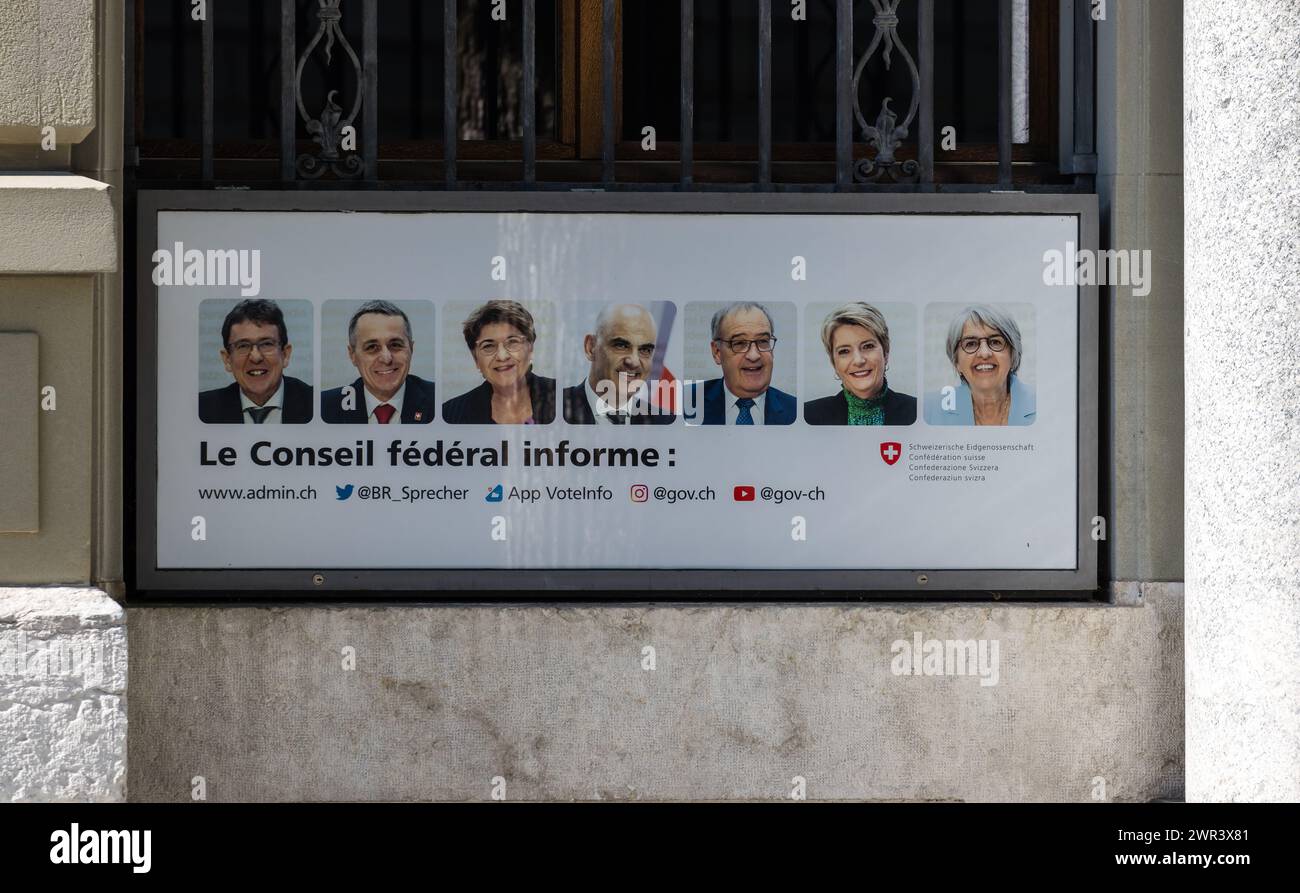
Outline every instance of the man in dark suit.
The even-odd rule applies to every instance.
[[[198,401],[199,415],[202,422],[217,424],[298,424],[310,422],[313,415],[313,388],[304,381],[285,375],[292,352],[282,311],[273,301],[258,299],[240,301],[227,315],[223,323],[221,358],[225,368],[236,380],[228,386],[201,392]]]
[[[790,425],[797,419],[797,402],[795,397],[771,386],[774,365],[776,338],[770,313],[760,303],[736,302],[716,312],[711,321],[711,350],[714,361],[722,369],[723,377],[704,381],[702,390],[697,382],[688,389],[684,414],[687,424],[754,426],[753,425]]]
[[[657,326],[650,312],[641,305],[611,305],[601,311],[592,332],[584,337],[584,350],[590,365],[589,374],[583,382],[564,389],[562,397],[565,420],[570,424],[670,424],[676,420],[674,415],[661,412],[650,401],[650,377],[657,348]]]
[[[434,384],[409,373],[415,345],[408,316],[396,305],[387,301],[369,301],[362,304],[351,317],[348,328],[348,357],[361,375],[353,383],[323,392],[321,396],[321,418],[329,424],[389,424],[395,420],[404,424],[427,424],[433,421],[436,406]]]

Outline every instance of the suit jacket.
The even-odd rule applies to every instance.
[[[941,392],[927,393],[925,408],[925,421],[931,425],[975,425],[971,392],[966,382],[961,382],[956,389],[953,410],[943,409],[943,396]],[[1036,416],[1036,397],[1033,388],[1023,382],[1013,372],[1009,379],[1011,402],[1007,426],[1025,426],[1033,423]]]
[[[769,387],[765,393],[763,425],[786,425],[794,423],[797,419],[797,401],[795,397],[774,387]],[[695,424],[714,425],[725,425],[727,421],[727,398],[722,377],[703,382],[702,394],[703,420]],[[686,399],[686,406],[695,406],[697,414],[701,405],[699,398],[699,383],[691,383],[691,393]]]
[[[198,399],[200,421],[211,424],[244,424],[244,416],[238,382],[233,382],[226,387],[200,392]],[[310,422],[313,417],[313,387],[302,381],[286,375],[283,379],[284,394],[280,421],[284,424],[301,424]]]
[[[808,425],[848,425],[848,402],[842,389],[839,393],[804,403],[804,419]],[[883,406],[883,425],[912,425],[916,421],[917,411],[917,401],[915,397],[887,389]]]
[[[481,385],[444,403],[442,407],[442,421],[451,424],[494,424],[491,413],[492,385],[485,380]],[[531,371],[525,375],[531,398],[535,424],[549,424],[554,420],[556,409],[556,380],[535,375]]]
[[[321,420],[331,424],[349,423],[358,424],[367,424],[369,420],[363,380],[359,377],[351,384],[354,407],[348,410],[343,409],[343,387],[335,388],[323,392],[321,396]],[[435,384],[408,373],[405,383],[400,424],[426,424],[433,421],[436,409]]]
[[[565,421],[574,425],[587,425],[596,424],[596,420],[586,394],[586,383],[583,382],[563,390],[563,413]],[[633,413],[628,418],[628,424],[671,424],[676,421],[676,416],[671,414],[658,414],[651,411],[646,413]]]

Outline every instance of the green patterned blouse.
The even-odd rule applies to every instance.
[[[845,387],[843,391],[848,405],[848,424],[852,426],[859,425],[884,425],[883,405],[888,394],[888,385],[887,380],[876,397],[864,399],[853,394]]]

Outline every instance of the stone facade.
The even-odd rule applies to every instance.
[[[1167,128],[1181,101],[1181,37],[1174,0],[1116,1],[1098,29],[1098,180],[1104,245],[1154,250],[1158,277],[1145,304],[1108,293],[1108,456],[1110,603],[568,606],[131,607],[131,707],[125,711],[126,629],[121,608],[86,581],[122,591],[121,402],[134,396],[122,373],[121,195],[122,4],[79,0],[5,0],[0,18],[0,169],[25,168],[0,177],[0,274],[0,302],[0,322],[42,335],[42,354],[81,421],[74,431],[42,419],[41,533],[0,536],[0,586],[75,582],[76,588],[0,589],[0,636],[11,634],[29,659],[49,643],[105,655],[99,676],[30,664],[0,678],[0,800],[107,800],[132,799],[187,800],[199,775],[211,800],[485,800],[499,776],[509,799],[787,799],[797,775],[813,800],[1140,800],[1181,797],[1183,782],[1181,266],[1182,153]],[[1195,583],[1201,642],[1238,636],[1244,650],[1220,649],[1187,697],[1211,743],[1199,755],[1234,771],[1261,757],[1295,766],[1294,702],[1283,691],[1295,662],[1295,588],[1282,573],[1296,561],[1275,484],[1286,479],[1285,431],[1278,429],[1270,491],[1228,503],[1241,513],[1187,532],[1202,561]],[[1275,66],[1295,57],[1295,12],[1274,8],[1267,18],[1199,0],[1189,3],[1189,47],[1209,65],[1189,95],[1189,156],[1217,159],[1213,177],[1238,176],[1232,191],[1205,180],[1192,217],[1209,227],[1231,206],[1253,263],[1276,262],[1262,251],[1296,229],[1295,207],[1274,184],[1296,181],[1294,77],[1270,91]],[[891,647],[919,633],[926,639],[998,642],[998,679],[895,675]],[[1277,363],[1295,328],[1276,282],[1244,267],[1255,335],[1277,321],[1258,363]],[[1263,769],[1247,771],[1244,786],[1209,785],[1205,796],[1263,796],[1276,791]],[[1195,261],[1201,315],[1188,322],[1206,337],[1216,268]],[[1216,488],[1260,478],[1235,466],[1206,482],[1188,505],[1203,511]],[[1243,722],[1259,730],[1270,720],[1280,731],[1255,750],[1232,750],[1230,739]],[[1211,562],[1225,537],[1269,577]],[[1227,520],[1273,531],[1273,548],[1231,539]],[[1233,67],[1254,68],[1259,82],[1225,93],[1214,80]],[[1267,711],[1251,710],[1252,672],[1273,671]],[[1238,432],[1188,448],[1200,469]],[[1271,629],[1272,658],[1251,657],[1249,634]],[[1294,379],[1283,376],[1260,386],[1283,409]],[[54,126],[61,148],[49,153],[38,146],[43,126]],[[1214,381],[1207,367],[1196,366],[1198,394]],[[1236,41],[1273,48],[1249,59]],[[1233,408],[1210,404],[1205,411],[1235,419]],[[646,646],[655,648],[655,669],[642,669]],[[343,669],[346,647],[355,648],[356,670]],[[1248,366],[1261,382],[1278,366]],[[1250,177],[1269,158],[1271,180]]]
[[[33,332],[39,339],[39,382],[54,395],[53,408],[39,413],[37,466],[39,522],[37,531],[0,533],[0,801],[113,801],[126,797],[126,620],[120,605],[88,582],[97,579],[95,553],[106,545],[94,522],[103,475],[94,444],[120,439],[120,419],[121,388],[103,401],[98,362],[121,363],[112,328],[99,323],[121,307],[105,297],[118,290],[121,214],[101,164],[93,158],[79,174],[72,157],[104,121],[120,122],[120,113],[101,114],[123,67],[101,44],[99,10],[121,9],[121,4],[79,0],[4,0],[0,5],[0,324],[0,331]],[[120,526],[121,498],[98,509]],[[120,573],[101,582],[120,590]],[[122,141],[120,125],[105,139]]]

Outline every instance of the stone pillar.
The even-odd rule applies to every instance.
[[[1294,2],[1186,0],[1184,23],[1186,191],[1186,521],[1187,799],[1197,801],[1300,800],[1300,187],[1300,5]]]
[[[122,4],[90,0],[12,0],[0,3],[0,333],[17,333],[33,345],[17,374],[0,376],[0,404],[29,408],[41,401],[34,432],[28,420],[18,432],[23,448],[0,455],[0,608],[0,801],[121,801],[126,795],[125,613],[106,591],[121,591],[121,361],[120,199],[114,195],[121,180]]]
[[[53,587],[49,588],[0,588],[0,802],[101,802],[126,799],[126,684],[127,664],[125,611],[98,588]]]

